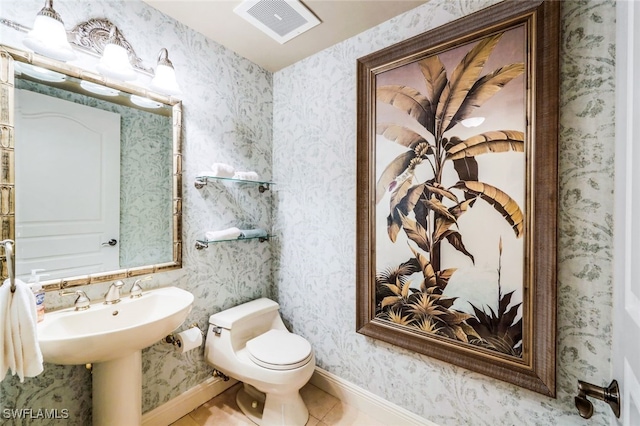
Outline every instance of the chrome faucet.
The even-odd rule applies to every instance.
[[[133,284],[130,290],[130,297],[133,298],[137,298],[142,296],[142,288],[140,285],[142,282],[151,280],[154,277],[150,276],[149,276],[142,279],[137,279]]]
[[[61,296],[74,295],[78,296],[74,302],[75,310],[78,311],[85,310],[90,308],[90,300],[84,291],[80,290],[65,292],[61,290],[59,293]]]
[[[124,285],[124,281],[119,280],[113,283],[112,283],[105,295],[105,299],[104,304],[115,304],[120,302],[120,290]]]

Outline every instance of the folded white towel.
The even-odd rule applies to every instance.
[[[230,178],[234,176],[235,170],[233,166],[227,164],[221,163],[213,163],[211,166],[211,171],[209,175],[219,177],[225,177]]]
[[[259,179],[259,175],[254,171],[237,171],[239,172],[235,172],[234,177],[236,179],[245,180],[258,181]]]
[[[227,229],[216,231],[209,231],[205,233],[205,237],[207,241],[216,241],[237,239],[240,235],[240,231],[237,227],[232,227]]]
[[[3,357],[14,375],[18,374],[20,382],[24,382],[24,377],[33,377],[43,372],[43,359],[37,336],[37,318],[35,297],[30,287],[20,280],[16,279],[15,284],[16,288],[14,293],[11,293],[9,279],[2,286],[2,293],[0,293],[0,299],[8,298],[8,310],[2,313],[4,321],[3,328],[2,349]],[[3,379],[7,371],[1,362],[0,364],[3,369],[0,375]],[[1,307],[4,302],[0,302]],[[9,288],[8,294],[6,288]]]

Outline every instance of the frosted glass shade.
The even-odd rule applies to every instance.
[[[164,94],[173,95],[181,93],[181,91],[176,80],[176,76],[174,68],[171,66],[159,64],[156,69],[154,77],[151,82],[151,88],[154,90]]]
[[[116,44],[110,43],[105,46],[101,60],[97,66],[97,70],[102,74],[109,77],[125,81],[136,80],[136,74],[129,60],[128,54],[125,48]]]
[[[39,54],[61,61],[68,61],[77,58],[67,39],[66,31],[62,22],[47,16],[39,15],[35,18],[33,29],[28,32],[27,36],[23,41],[24,45],[28,48]]]

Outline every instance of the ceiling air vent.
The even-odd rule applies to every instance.
[[[307,31],[320,23],[318,18],[298,0],[245,0],[233,10],[234,12],[242,17],[275,40],[282,44]]]

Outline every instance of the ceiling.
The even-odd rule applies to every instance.
[[[389,19],[422,4],[427,0],[305,0],[304,4],[320,19],[321,24],[283,44],[277,42],[233,12],[241,0],[142,0],[160,11],[255,63],[272,72],[277,71],[326,48],[356,35]]]

